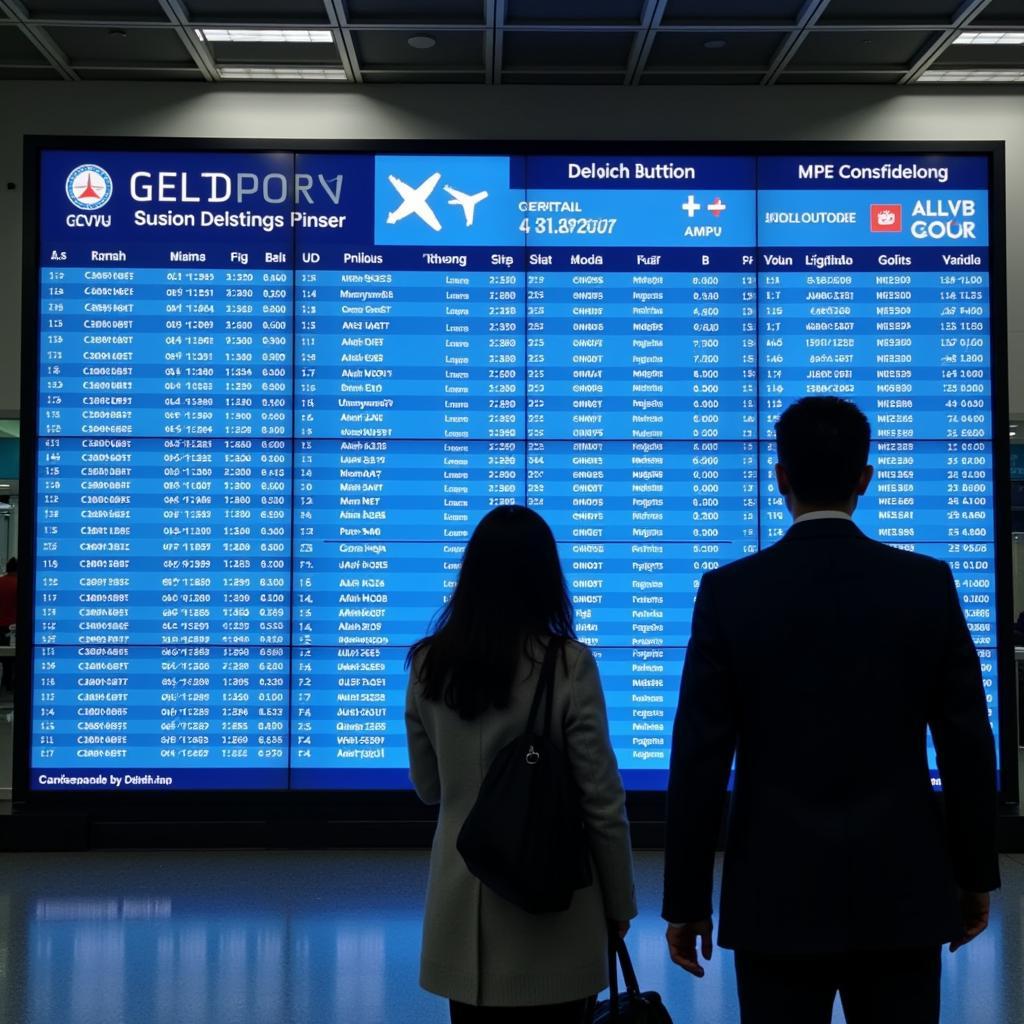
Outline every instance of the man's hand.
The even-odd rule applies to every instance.
[[[711,960],[713,947],[712,936],[713,928],[711,919],[707,919],[676,927],[669,925],[666,936],[670,956],[673,962],[698,978],[703,978],[705,973],[697,958],[697,940],[699,936],[702,956],[707,961]]]
[[[950,943],[949,949],[951,953],[970,942],[984,931],[988,927],[990,904],[990,893],[961,892],[960,901],[961,913],[964,929],[964,935],[959,939]]]

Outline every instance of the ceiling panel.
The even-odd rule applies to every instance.
[[[354,24],[363,23],[376,23],[401,22],[421,24],[441,24],[453,22],[465,24],[485,24],[485,0],[344,0],[343,7],[349,21]]]
[[[791,67],[841,68],[864,67],[909,66],[917,55],[937,37],[936,33],[913,31],[886,32],[866,31],[817,31],[809,34],[796,52],[790,64]]]
[[[662,24],[710,23],[725,24],[732,22],[752,23],[765,22],[794,22],[806,0],[720,0],[716,2],[709,0],[669,0],[662,18]]]
[[[755,84],[772,64],[803,15],[821,9],[778,74],[779,83],[812,85],[819,82],[893,84],[940,40],[944,48],[934,58],[934,68],[1024,69],[1024,46],[953,46],[953,32],[941,33],[970,0],[790,0],[174,0],[12,0],[0,10],[0,57],[10,78],[13,64],[25,64],[27,80],[47,59],[11,21],[27,20],[42,44],[67,55],[75,70],[89,69],[82,77],[115,76],[122,79],[207,77],[197,65],[207,54],[218,65],[278,68],[290,66],[340,67],[342,57],[335,43],[206,43],[191,47],[181,42],[175,11],[191,19],[187,32],[204,27],[329,26],[336,11],[344,28],[347,57],[367,84],[402,81],[601,83]],[[1024,28],[1024,0],[992,0],[964,28]],[[410,36],[431,37],[432,47],[410,47]],[[652,34],[645,25],[654,16]],[[489,66],[492,52],[499,66]]]
[[[157,0],[81,0],[22,0],[28,14],[31,18],[56,18],[80,20],[128,20],[141,19],[167,21],[166,16]]]
[[[687,33],[659,32],[652,48],[646,67],[651,70],[721,67],[767,67],[772,57],[786,37],[784,33],[766,32]]]
[[[818,23],[845,22],[866,24],[873,23],[899,23],[948,24],[963,5],[963,0],[831,0]]]
[[[842,72],[821,71],[808,74],[782,74],[779,78],[779,84],[796,85],[833,84],[890,85],[898,85],[904,73],[900,71],[886,73],[860,74],[848,71]]]
[[[558,23],[567,24],[579,23],[640,25],[645,0],[588,0],[584,3],[574,0],[508,0],[505,19],[507,24],[523,23],[528,24]]]
[[[462,84],[483,84],[487,81],[484,70],[472,71],[443,71],[436,73],[425,74],[422,70],[410,69],[399,69],[397,70],[363,70],[364,77],[367,82],[392,84],[397,83]]]
[[[625,69],[636,33],[622,32],[592,32],[580,31],[570,34],[557,32],[509,31],[504,34],[503,49],[504,67],[510,70],[529,68],[572,68],[585,67]]]
[[[6,68],[0,65],[0,80],[61,80],[61,75],[49,66],[29,69],[23,68]]]
[[[971,21],[972,26],[982,23],[995,23],[1009,25],[1024,25],[1024,2],[1020,0],[993,0]]]
[[[623,72],[595,72],[579,69],[570,73],[537,72],[533,73],[521,71],[503,72],[502,82],[506,84],[550,84],[571,86],[576,85],[621,85],[623,81]]]
[[[297,23],[318,22],[323,23],[329,21],[323,0],[184,0],[183,5],[191,15],[193,21],[213,20],[218,22],[231,21],[242,23],[265,22],[286,22]]]
[[[682,75],[659,72],[645,73],[640,80],[640,85],[758,85],[762,78],[761,73],[745,74],[692,74]]]
[[[174,30],[149,28],[114,30],[100,28],[60,26],[48,30],[54,41],[71,61],[133,64],[156,63],[193,65],[191,57]]]
[[[203,74],[195,67],[148,69],[124,69],[76,67],[75,71],[81,79],[88,81],[99,80],[124,80],[203,81]]]
[[[409,45],[410,31],[353,30],[352,34],[359,66],[368,69],[376,67],[416,67],[483,68],[483,58],[486,35],[485,31],[438,31],[430,33],[436,44],[430,49],[418,49]]]
[[[14,25],[0,26],[0,62],[48,65],[47,61],[40,51],[22,31]]]

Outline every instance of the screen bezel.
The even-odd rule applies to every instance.
[[[35,135],[24,138],[22,284],[21,414],[18,618],[22,640],[16,650],[13,798],[17,808],[133,819],[222,818],[285,817],[308,814],[341,822],[428,823],[435,811],[419,802],[411,789],[317,790],[176,790],[169,792],[40,791],[30,788],[32,720],[31,687],[36,535],[36,462],[39,408],[39,185],[41,153],[46,150],[330,153],[571,154],[583,156],[849,156],[918,154],[986,156],[989,161],[990,322],[992,369],[993,479],[996,591],[996,654],[999,713],[1000,793],[1003,804],[1016,805],[1019,799],[1016,672],[1012,631],[1012,577],[1010,531],[1008,348],[1007,330],[1005,144],[1001,141],[943,142],[749,142],[561,141],[506,140],[499,142],[447,140],[320,140],[57,136]],[[631,820],[655,822],[664,818],[664,791],[629,789],[627,799]],[[379,841],[390,841],[386,830]]]

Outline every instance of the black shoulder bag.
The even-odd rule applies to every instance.
[[[622,1024],[672,1024],[672,1020],[658,993],[654,992],[641,992],[624,940],[616,933],[609,931],[609,999],[596,1004],[591,1019],[591,1024],[608,1024],[613,1021]],[[621,963],[622,973],[626,988],[625,993],[618,993],[617,961]]]
[[[494,759],[483,780],[478,796],[458,835],[457,848],[471,873],[501,897],[533,914],[568,910],[574,891],[592,883],[588,843],[576,785],[566,755],[550,740],[555,666],[563,641],[553,637],[548,643],[524,734],[504,747]],[[543,730],[537,733],[535,726],[542,697],[546,697]]]

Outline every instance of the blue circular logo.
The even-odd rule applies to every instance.
[[[84,210],[96,210],[107,204],[113,192],[113,184],[110,175],[101,167],[91,164],[85,164],[77,167],[68,174],[66,181],[66,193],[69,200],[74,206]]]

